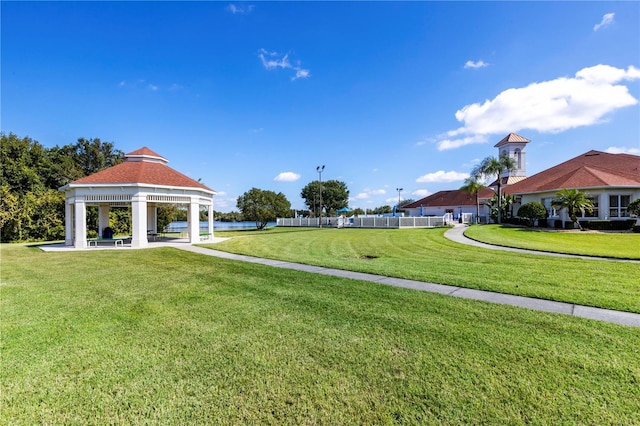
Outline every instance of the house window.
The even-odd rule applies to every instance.
[[[515,157],[517,169],[521,169],[522,168],[521,157],[521,151],[518,147],[515,151]]]
[[[549,217],[557,217],[558,213],[555,208],[551,206],[551,204],[554,199],[555,198],[542,198],[541,202],[545,207],[549,213]]]
[[[593,208],[591,212],[586,210],[584,212],[581,217],[584,218],[595,218],[599,217],[599,197],[597,196],[590,196],[586,198],[588,199],[592,202]]]
[[[627,207],[630,202],[630,195],[609,195],[609,217],[628,217]]]

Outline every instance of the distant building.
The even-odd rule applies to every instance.
[[[516,199],[512,209],[515,214],[522,204],[532,201],[541,201],[549,212],[549,219],[569,221],[565,211],[555,211],[550,204],[560,189],[578,189],[587,193],[594,205],[593,213],[586,212],[582,219],[587,220],[605,219],[620,220],[628,218],[627,206],[632,201],[640,197],[640,156],[625,154],[613,154],[593,150],[531,176],[526,176],[526,146],[530,140],[514,133],[510,133],[494,146],[498,149],[498,155],[507,155],[515,160],[516,169],[500,175],[502,193],[511,195]],[[439,216],[450,212],[457,218],[461,212],[468,221],[473,222],[476,212],[476,201],[475,196],[459,189],[455,189],[436,193],[403,207],[408,216]],[[481,223],[486,221],[490,214],[485,204],[497,191],[497,179],[479,193]]]
[[[627,206],[632,201],[640,197],[640,156],[625,154],[613,154],[592,150],[534,175],[524,180],[509,186],[506,191],[517,198],[522,204],[532,201],[541,201],[550,213],[549,218],[569,221],[565,211],[558,212],[551,208],[551,203],[559,189],[578,189],[587,193],[593,202],[594,208],[592,212],[586,212],[583,216],[583,220],[610,219],[614,220],[628,218]]]

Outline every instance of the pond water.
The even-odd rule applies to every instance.
[[[214,221],[214,230],[228,230],[251,229],[255,229],[256,225],[254,221],[232,222],[228,222]],[[187,232],[187,221],[175,221],[170,223],[167,227],[166,232]],[[200,221],[200,231],[208,231],[208,221]],[[276,226],[276,222],[269,222],[266,226],[271,227]]]

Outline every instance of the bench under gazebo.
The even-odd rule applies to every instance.
[[[77,248],[87,248],[89,243],[87,236],[87,206],[98,206],[98,236],[102,238],[102,233],[109,225],[109,212],[112,207],[131,206],[131,248],[148,247],[148,236],[158,234],[157,215],[158,204],[185,204],[187,208],[187,231],[189,244],[213,239],[213,198],[215,191],[168,166],[168,160],[146,147],[125,154],[124,162],[72,182],[60,188],[65,194],[65,245]],[[208,208],[208,231],[201,233],[199,213],[202,207]]]

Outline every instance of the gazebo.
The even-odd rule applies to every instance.
[[[143,248],[148,246],[148,234],[158,234],[157,223],[157,208],[160,203],[187,204],[187,223],[189,243],[195,243],[201,240],[199,212],[204,205],[208,210],[208,232],[204,233],[204,239],[209,240],[213,239],[213,198],[215,191],[177,171],[167,166],[168,160],[146,147],[144,147],[125,155],[124,162],[72,182],[60,188],[65,194],[65,244],[77,248],[86,248],[88,243],[86,222],[87,206],[94,205],[98,206],[99,237],[109,224],[109,213],[111,207],[131,206],[132,224],[131,248]]]

